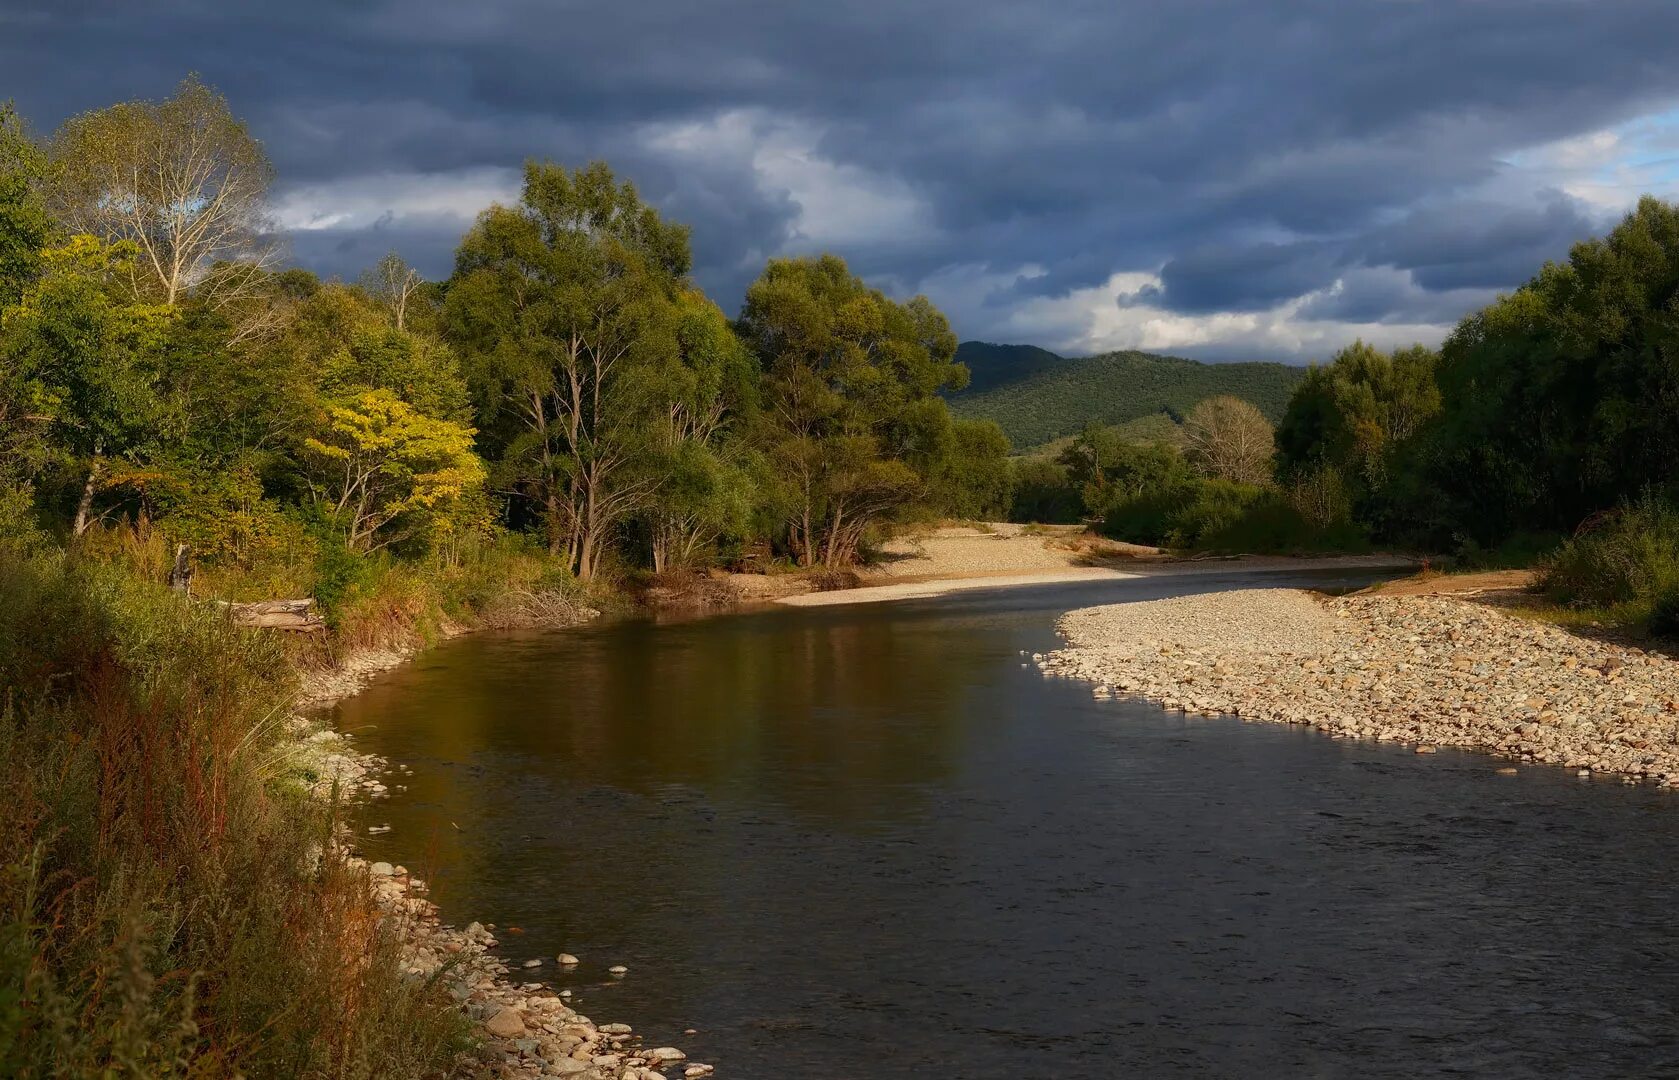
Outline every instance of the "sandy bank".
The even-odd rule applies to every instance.
[[[1188,712],[1311,725],[1331,735],[1402,742],[1425,754],[1445,745],[1667,785],[1679,783],[1679,664],[1659,653],[1585,638],[1475,602],[1446,596],[1369,594],[1330,599],[1295,590],[1247,590],[1084,609],[1064,616],[1058,625],[1069,646],[1038,660],[1045,673],[1089,680],[1097,697],[1141,696]]]
[[[1237,558],[1179,561],[1147,560],[1098,566],[1069,565],[1058,569],[978,572],[965,575],[867,585],[855,588],[777,597],[774,602],[791,606],[826,606],[927,598],[979,589],[993,589],[1087,581],[1122,580],[1144,577],[1209,575],[1242,572],[1306,572],[1330,570],[1365,570],[1376,571],[1405,568],[1411,565],[1410,561],[1387,556],[1351,556],[1316,558],[1246,556]]]
[[[977,589],[1001,588],[1094,580],[1116,580],[1136,577],[1136,573],[1099,567],[1069,567],[1063,569],[1040,571],[981,573],[967,577],[863,586],[850,589],[798,594],[778,598],[775,602],[791,606],[826,606],[924,598]]]

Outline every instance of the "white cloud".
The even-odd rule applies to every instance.
[[[978,335],[996,341],[1038,344],[1067,355],[1086,355],[1126,349],[1216,357],[1221,359],[1286,357],[1301,361],[1324,359],[1358,337],[1384,348],[1416,343],[1437,344],[1451,327],[1432,323],[1355,322],[1312,318],[1303,313],[1312,303],[1339,288],[1341,283],[1260,312],[1177,313],[1137,300],[1144,290],[1161,285],[1157,273],[1117,272],[1100,286],[1074,290],[1060,297],[1028,297],[999,304],[995,294],[1019,278],[1040,276],[1042,268],[1029,265],[1014,273],[991,272],[975,266],[949,267],[923,282],[923,288],[952,318],[961,337]]]
[[[1604,213],[1618,214],[1631,208],[1642,194],[1651,194],[1671,199],[1679,196],[1679,109],[1645,115],[1616,126],[1535,146],[1508,158],[1511,171],[1496,183],[1498,189],[1547,187],[1564,192]]]
[[[495,202],[508,203],[518,199],[521,179],[517,170],[492,167],[478,167],[443,173],[383,173],[358,176],[295,187],[282,192],[275,201],[274,215],[282,228],[298,232],[365,229],[383,224],[460,223],[463,228],[482,210]]]

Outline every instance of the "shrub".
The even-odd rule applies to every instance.
[[[1196,546],[1202,550],[1235,554],[1245,553],[1299,555],[1360,552],[1369,550],[1369,541],[1362,529],[1345,519],[1319,524],[1302,514],[1288,494],[1267,488],[1245,504],[1236,516],[1200,536]]]
[[[1102,533],[1111,538],[1128,542],[1159,546],[1167,543],[1174,532],[1176,516],[1194,499],[1192,485],[1173,485],[1116,501],[1106,510],[1101,529]]]
[[[1540,585],[1552,599],[1571,606],[1612,608],[1628,604],[1651,605],[1658,595],[1679,588],[1679,512],[1669,501],[1648,494],[1637,501],[1599,519],[1565,543],[1540,565]]]
[[[1368,538],[1362,529],[1343,519],[1320,525],[1301,512],[1291,492],[1221,480],[1196,480],[1160,488],[1114,503],[1105,517],[1102,530],[1108,537],[1139,543],[1160,545],[1186,550],[1226,553],[1303,554],[1368,551]]]

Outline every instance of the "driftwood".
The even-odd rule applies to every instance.
[[[227,605],[230,617],[237,625],[304,633],[321,632],[327,628],[324,620],[311,610],[315,602],[312,598],[294,600],[281,600]]]
[[[212,602],[225,609],[230,620],[237,625],[303,633],[324,632],[327,628],[325,621],[313,611],[314,598],[247,603],[233,603],[217,600]],[[170,588],[191,596],[192,568],[187,544],[177,544],[168,580]]]

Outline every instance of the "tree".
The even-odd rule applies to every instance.
[[[662,399],[657,386],[675,354],[676,297],[689,267],[687,228],[663,222],[628,183],[619,184],[602,162],[570,173],[556,164],[527,163],[521,204],[487,210],[462,242],[446,300],[446,322],[463,355],[503,482],[536,502],[551,552],[565,555],[581,579],[592,578],[612,530],[646,505],[658,479],[641,466],[652,440],[650,425]]]
[[[1398,349],[1386,354],[1360,340],[1338,352],[1326,367],[1314,367],[1292,397],[1277,432],[1280,471],[1287,475],[1327,466],[1338,470],[1374,489],[1382,486],[1393,450],[1409,440],[1440,409],[1441,399],[1435,376],[1438,354],[1420,345]]]
[[[943,315],[923,296],[900,305],[865,285],[834,255],[817,258],[772,260],[748,290],[739,329],[764,368],[764,439],[766,455],[788,487],[789,543],[802,565],[842,566],[854,560],[866,532],[887,515],[915,501],[925,490],[925,476],[911,464],[937,460],[933,448],[949,426],[949,413],[936,393],[963,385],[967,371],[953,361],[956,339]]]
[[[1637,498],[1645,488],[1670,491],[1679,485],[1679,329],[1679,206],[1646,196],[1607,236],[1575,245],[1565,262],[1549,263],[1522,287],[1462,321],[1442,346],[1437,379],[1444,408],[1418,439],[1414,454],[1418,496],[1433,496],[1410,515],[1427,518],[1433,535],[1496,543],[1516,531],[1573,531],[1586,517]]]
[[[751,510],[746,471],[748,452],[740,437],[739,422],[752,417],[756,404],[756,363],[717,306],[692,288],[677,296],[674,334],[677,351],[675,362],[661,368],[648,397],[660,406],[653,427],[652,451],[644,466],[657,477],[646,508],[654,571],[658,572],[689,564],[726,532],[742,528]]]
[[[175,305],[193,285],[205,281],[218,299],[236,297],[255,281],[254,271],[272,259],[265,200],[273,172],[261,146],[232,114],[222,95],[192,75],[164,102],[132,101],[81,114],[67,121],[52,140],[53,190],[58,214],[72,230],[134,244],[140,255],[134,262],[132,282],[136,297]],[[219,273],[210,274],[215,263],[223,264]]]
[[[1182,485],[1189,477],[1182,456],[1174,443],[1162,441],[1141,442],[1127,438],[1119,429],[1107,425],[1091,424],[1062,451],[1058,458],[1071,488],[1081,499],[1086,513],[1095,516],[1103,515],[1115,502]]]
[[[44,252],[41,276],[0,319],[0,346],[14,386],[26,388],[30,418],[42,420],[58,447],[81,463],[86,475],[72,525],[75,536],[86,531],[102,473],[112,456],[136,459],[148,448],[180,436],[161,388],[162,348],[174,314],[165,307],[133,303],[124,289],[135,255],[131,244],[108,245],[90,236],[75,236],[67,245]]]
[[[1207,399],[1196,405],[1185,419],[1184,432],[1187,458],[1203,475],[1245,484],[1262,485],[1271,481],[1275,447],[1272,428],[1259,409],[1236,397],[1226,395]]]
[[[43,251],[48,247],[56,228],[41,196],[41,188],[46,172],[45,156],[29,137],[21,119],[9,103],[0,104],[0,309],[16,304],[40,272]]]
[[[936,510],[948,516],[961,519],[986,520],[1006,515],[1010,506],[1012,487],[1008,458],[1011,445],[999,425],[989,420],[956,420],[951,425],[948,446],[932,469],[931,486]]]
[[[400,526],[403,519],[444,509],[478,487],[484,479],[484,466],[472,451],[474,429],[423,414],[387,390],[369,390],[327,409],[327,426],[319,438],[309,437],[303,446],[316,459],[319,484],[317,497],[343,524],[347,547],[355,551],[375,551],[412,535],[413,529]]]
[[[387,310],[396,330],[401,331],[406,329],[407,316],[412,302],[416,300],[425,283],[424,279],[394,251],[385,256],[369,271],[363,275],[362,288]]]

